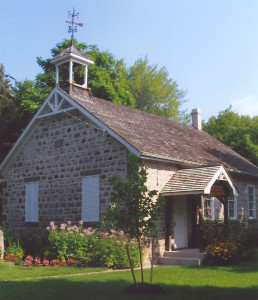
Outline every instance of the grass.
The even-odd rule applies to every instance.
[[[44,267],[35,267],[27,268],[0,263],[0,299],[12,300],[49,299],[61,300],[70,299],[110,299],[114,300],[133,299],[176,299],[201,299],[218,300],[225,299],[229,300],[244,299],[258,299],[258,258],[253,261],[242,263],[227,267],[186,266],[164,267],[159,267],[154,270],[154,283],[161,285],[166,292],[165,296],[134,296],[126,294],[122,290],[132,282],[130,271],[107,272],[95,273],[107,270],[102,268],[82,268],[62,267],[58,268]],[[78,276],[63,277],[70,274],[81,274]],[[150,271],[146,269],[145,274],[147,280]],[[140,272],[136,271],[137,278],[140,280]],[[61,277],[49,277],[59,275]]]

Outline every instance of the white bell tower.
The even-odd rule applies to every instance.
[[[68,81],[69,84],[75,84],[85,88],[87,88],[88,66],[94,64],[93,60],[79,50],[72,44],[69,48],[67,48],[63,51],[56,55],[51,61],[56,67],[56,85],[60,85],[60,71],[62,71],[64,75],[67,75],[67,69],[68,71],[68,78],[63,78],[63,80]],[[83,70],[85,75],[81,78],[80,74],[83,74]],[[77,78],[75,77],[77,73]]]
[[[51,61],[56,67],[56,86],[60,85],[60,80],[64,84],[73,84],[78,85],[84,88],[87,88],[87,84],[88,66],[94,63],[92,59],[79,50],[74,46],[74,32],[77,32],[77,26],[83,27],[83,24],[75,22],[78,17],[79,13],[75,13],[75,11],[73,8],[73,12],[68,11],[68,15],[71,20],[66,22],[70,24],[68,32],[72,34],[71,37],[71,46],[56,55]]]

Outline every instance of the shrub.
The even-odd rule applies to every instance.
[[[6,254],[4,258],[5,261],[11,261],[17,264],[20,264],[24,255],[24,252],[21,246],[20,245],[19,240],[16,242],[10,242],[9,240],[9,245],[7,248],[5,252]]]
[[[133,263],[135,266],[139,266],[139,257],[137,245],[135,241],[129,241],[122,230],[117,232],[111,229],[109,232],[100,232],[90,228],[83,229],[83,225],[81,220],[79,226],[70,224],[72,223],[67,221],[67,224],[61,224],[59,228],[52,221],[47,229],[49,233],[48,237],[50,245],[48,254],[52,259],[57,258],[61,264],[65,261],[67,265],[76,264],[81,264],[89,266],[105,266],[116,269],[119,268],[128,268],[129,264],[126,252],[125,245],[129,245],[130,252]]]
[[[210,244],[205,248],[206,256],[204,260],[204,264],[209,265],[228,265],[238,261],[240,261],[249,257],[252,256],[253,252],[251,248],[248,247],[248,243],[244,236],[231,234],[228,238],[228,240],[224,242],[220,241],[216,241]]]

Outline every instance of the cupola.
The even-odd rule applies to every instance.
[[[93,60],[86,55],[75,47],[72,42],[71,46],[67,48],[61,52],[56,55],[51,61],[56,67],[56,85],[61,85],[66,83],[78,85],[84,88],[87,88],[87,84],[88,66],[94,64]]]

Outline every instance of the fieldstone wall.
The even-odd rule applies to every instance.
[[[28,234],[42,234],[51,220],[58,224],[68,221],[78,222],[81,218],[82,177],[99,174],[100,178],[100,215],[105,214],[111,196],[112,188],[107,179],[114,173],[122,179],[127,175],[127,149],[112,137],[92,126],[90,121],[77,111],[72,111],[72,116],[64,113],[41,119],[37,125],[34,131],[5,172],[2,186],[3,218],[3,225],[17,233]],[[35,223],[25,223],[25,183],[33,181],[39,181],[39,221]]]
[[[159,193],[172,176],[178,169],[176,166],[171,163],[157,162],[159,161],[144,160],[143,163],[146,167],[148,175],[148,177],[146,185],[149,190],[157,190]],[[157,226],[159,240],[155,247],[155,257],[163,256],[165,249],[165,238],[166,232],[165,213],[166,208],[165,203],[161,209],[161,214]],[[171,213],[173,216],[172,210]]]

